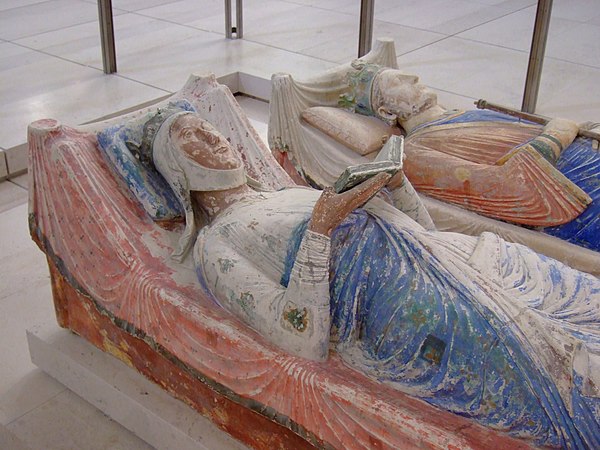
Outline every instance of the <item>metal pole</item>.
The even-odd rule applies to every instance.
[[[114,33],[112,10],[112,0],[98,0],[99,21],[103,66],[103,70],[105,74],[115,73],[117,70],[116,55]]]
[[[225,30],[226,38],[231,39],[232,39],[232,15],[231,0],[225,0]]]
[[[370,51],[372,42],[373,32],[374,6],[375,0],[361,0],[359,35],[358,57],[362,57]]]
[[[236,37],[239,39],[243,38],[243,9],[242,0],[236,0]]]
[[[553,0],[538,0],[536,17],[533,34],[526,81],[523,97],[522,107],[522,111],[531,113],[535,112],[539,89],[545,51],[550,21]]]
[[[243,38],[243,9],[242,0],[236,0],[236,27],[232,26],[232,9],[231,0],[225,0],[225,30],[226,38],[233,39],[233,33],[235,33],[237,38]]]
[[[478,109],[486,109],[507,114],[514,117],[543,125],[545,125],[552,119],[542,115],[520,111],[512,108],[492,103],[490,103],[483,99],[480,99],[474,103]],[[579,127],[578,136],[585,137],[600,141],[600,133]]]

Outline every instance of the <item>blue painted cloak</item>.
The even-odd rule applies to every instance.
[[[572,394],[572,415],[564,402],[552,379],[522,348],[512,330],[490,310],[484,307],[430,254],[429,249],[407,230],[394,226],[364,210],[357,210],[332,234],[330,289],[332,328],[331,337],[344,360],[373,378],[449,411],[474,419],[482,424],[543,445],[577,448],[600,448],[600,399],[583,396],[576,378]],[[282,284],[286,285],[299,243],[306,227],[306,222],[296,230],[289,244]],[[557,286],[562,282],[561,263],[539,255],[548,265]],[[592,295],[600,295],[600,280],[582,273],[581,283],[593,283]],[[509,261],[502,266],[504,271],[513,270]]]

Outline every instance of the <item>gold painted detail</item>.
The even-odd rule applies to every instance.
[[[105,351],[113,355],[125,363],[130,367],[135,368],[132,360],[126,352],[128,349],[128,345],[123,342],[120,346],[111,341],[107,334],[106,330],[101,330],[102,338],[102,346]]]

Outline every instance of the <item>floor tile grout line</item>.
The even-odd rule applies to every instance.
[[[529,50],[523,50],[492,43],[481,41],[476,39],[459,36],[460,34],[478,27],[506,17],[534,6],[536,5],[529,5],[505,14],[498,17],[452,34],[445,35],[445,37],[421,46],[407,52],[396,54],[397,57],[406,55],[434,44],[441,42],[450,38],[455,38],[480,44],[515,51],[519,53],[525,53],[529,54]],[[579,62],[572,61],[567,59],[546,55],[544,57],[552,60],[564,62],[579,66],[600,70],[600,66],[596,66]],[[437,33],[430,30],[398,24],[394,25],[404,26],[418,30],[433,33]],[[381,21],[390,24],[394,24],[393,22]]]
[[[444,36],[438,39],[406,52],[397,54],[396,56],[402,56],[453,37],[482,44],[514,51],[521,53],[528,53],[528,51],[485,42],[459,36],[460,34],[478,27],[506,17],[534,6],[534,3],[514,10],[489,20],[451,34],[445,34],[427,29],[400,24],[375,18],[375,22],[379,22],[390,25],[394,25]],[[301,53],[316,47],[316,46],[309,47],[294,51],[246,38],[242,39],[257,44],[317,59],[326,62],[336,63],[339,61],[330,60],[315,56],[303,53]],[[218,34],[222,33],[172,21],[162,19],[140,13],[139,15],[199,30]],[[546,56],[546,58],[569,63],[595,69],[600,69],[600,67],[550,56]],[[281,0],[284,3],[288,3],[311,8],[342,13],[342,14],[356,16],[354,13],[345,13],[341,11],[300,4],[291,1]]]
[[[10,174],[5,178],[1,180],[0,179],[0,184],[6,182],[8,182],[19,188],[28,192],[28,189],[20,185],[12,180],[12,178],[16,178],[16,177],[25,175],[28,173],[26,172],[19,175],[15,176],[14,176]]]
[[[102,69],[86,64],[66,58],[62,56],[58,55],[39,49],[33,48],[24,44],[12,41],[11,42],[12,44],[44,55],[50,57],[58,59],[63,61],[68,62],[84,67],[100,71],[102,71]],[[53,30],[56,31],[58,30]]]
[[[29,46],[15,41],[32,37],[38,36],[42,34],[54,32],[92,23],[98,20],[88,21],[53,30],[49,30],[7,41],[15,45],[50,56],[51,56],[86,67],[102,70],[97,67],[87,64],[85,64],[38,49]],[[146,9],[153,9],[151,8],[143,8],[139,10],[131,11],[120,8],[118,10],[128,14],[132,14],[162,22],[180,26],[191,29],[223,36],[226,34],[216,31],[157,17],[142,13]],[[310,55],[302,53],[303,49],[295,51],[269,44],[264,43],[250,39],[244,38],[243,40],[267,47],[281,50],[300,55],[306,56],[321,61],[335,63],[336,61]],[[352,13],[345,13],[340,11],[304,5],[292,2],[281,0],[282,3],[288,3],[319,10],[325,10],[334,12],[338,12],[345,15],[359,17]],[[394,25],[398,25],[418,30],[422,29],[379,20],[378,21]],[[79,0],[85,3],[92,3],[91,1]],[[174,3],[179,0],[175,0],[166,4]],[[422,30],[437,34],[439,33],[426,30]],[[147,84],[147,86],[156,87]],[[124,78],[132,80],[132,79],[124,77]]]
[[[446,36],[450,36],[450,35],[436,31],[431,31],[433,30],[421,28],[410,25],[401,24],[384,20],[385,19],[379,19],[375,18],[374,20],[374,24],[378,22],[379,22],[386,25],[390,25],[397,26],[409,29],[410,30],[414,30],[435,34]]]
[[[26,191],[24,192],[28,192],[28,189],[22,186],[15,182],[10,178],[7,178],[6,181],[7,181],[14,185],[24,190]]]
[[[531,8],[536,5],[529,5],[513,11],[508,12],[493,19],[491,19],[464,29],[460,31],[453,33],[448,36],[453,37],[460,37],[457,35],[463,33],[473,29],[490,23],[504,18],[516,13],[520,12],[526,9]],[[533,26],[535,24],[532,24],[532,28]],[[533,32],[533,27],[532,30]]]
[[[11,206],[5,209],[1,204],[0,207],[0,216],[14,209],[22,206],[23,205],[28,203],[28,198],[26,197],[27,198],[17,200],[14,204],[10,203],[8,204]],[[5,298],[1,292],[0,295],[0,299],[1,301],[4,297]],[[0,182],[1,185],[4,182]]]
[[[34,3],[20,6],[9,8],[5,10],[1,10],[0,12],[5,13],[11,10],[24,8],[33,7],[39,6],[40,4],[53,2],[55,0],[41,0],[41,1]],[[82,1],[84,0],[79,0]]]
[[[341,11],[336,9],[330,9],[322,7],[321,8],[318,4],[316,5],[308,5],[291,1],[283,0],[279,0],[282,2],[280,3],[285,3],[297,5],[298,7],[302,7],[315,9],[323,11],[333,12],[349,16],[357,17],[358,19],[359,15],[358,13],[358,15],[354,13],[350,12]]]
[[[284,51],[312,58],[321,61],[326,62],[335,63],[335,61],[325,59],[301,53],[299,51],[295,51],[287,49],[270,44],[264,43],[250,39],[246,37],[238,40],[249,42],[257,45],[261,45],[266,47]],[[209,30],[201,28],[187,24],[183,24],[166,19],[162,19],[147,15],[142,13],[137,12],[132,14],[137,14],[141,16],[177,25],[204,32],[215,34],[221,36],[225,36],[225,33],[217,32],[213,30]],[[237,41],[238,39],[233,39],[227,40],[225,41]]]
[[[182,0],[168,0],[154,6],[138,8],[137,10],[126,10],[122,7],[117,8],[117,9],[124,10],[128,12],[133,12],[139,10],[148,9],[161,6],[167,5],[181,1]],[[88,3],[97,4],[97,0],[80,0],[81,2]],[[113,10],[115,9],[114,7]]]
[[[449,34],[442,33],[428,29],[386,21],[385,19],[380,19],[374,16],[374,22],[380,22],[389,25],[394,25],[430,33],[439,34],[443,35],[447,37],[451,37],[477,27],[508,16],[536,5],[534,4],[525,6],[503,14],[497,17],[457,32]],[[335,12],[342,14],[358,17],[355,13],[348,13],[333,9],[322,8],[318,6],[311,6],[286,0],[281,0],[282,2],[289,3],[310,8]],[[378,12],[382,13],[395,7],[390,7]]]
[[[528,5],[487,21],[448,35],[443,35],[444,37],[403,53],[397,54],[397,56],[403,56],[440,42],[452,37],[491,46],[515,51],[521,53],[526,53],[526,51],[496,44],[479,41],[476,39],[461,37],[457,35],[502,18],[532,7],[534,5]],[[223,36],[223,33],[173,21],[159,18],[143,13],[144,9],[152,9],[150,8],[144,8],[139,10],[131,11],[118,8],[119,11],[155,20],[180,26],[191,29]],[[336,63],[336,61],[302,53],[315,47],[306,48],[295,51],[290,50],[270,44],[267,44],[250,39],[244,38],[243,40],[268,47],[285,51],[305,56],[326,62]],[[103,70],[92,65],[82,63],[41,50],[30,47],[12,40],[7,42],[50,56],[58,58],[62,60],[98,70]],[[400,24],[379,19],[375,19],[376,21],[391,25],[396,25],[421,31],[438,34],[443,34],[431,30]],[[600,67],[568,60],[561,58],[547,56],[547,58],[595,69],[600,69]],[[168,90],[121,75],[117,71],[116,75],[128,80],[138,82],[143,85],[161,90],[167,93],[173,93]],[[88,21],[55,30],[50,30],[29,36],[27,38],[49,32],[61,30],[97,21]],[[325,10],[327,9],[312,6],[304,5],[284,0],[281,2],[288,3],[311,8]],[[328,10],[342,13],[346,15],[354,15],[351,13],[345,13],[335,10]],[[85,3],[91,3],[91,1],[79,0]],[[176,0],[165,4],[175,3]],[[17,39],[25,39],[26,37]]]
[[[31,408],[19,416],[13,419],[3,426],[9,427],[13,423],[17,421],[41,407],[45,405],[69,389],[66,386],[56,380],[48,374],[41,369],[39,369],[47,376],[58,382],[63,388],[61,391],[53,395],[49,398],[35,406]]]
[[[155,5],[155,6],[139,8],[140,9],[128,10],[127,10],[122,7],[118,9],[125,11],[129,13],[136,13],[143,10],[150,9],[163,6],[168,5],[179,2],[181,0],[169,0],[169,1],[165,3],[161,3],[160,5]],[[90,3],[96,3],[96,1],[89,0]],[[84,1],[88,1],[86,0],[81,0]]]
[[[172,91],[161,87],[155,86],[143,81],[134,79],[134,78],[124,75],[121,74],[117,72],[117,73],[110,75],[113,75],[122,79],[140,84],[144,86],[156,89],[161,91],[165,93],[166,94],[172,94],[176,91]],[[134,106],[136,105],[131,105]]]
[[[407,55],[414,52],[425,48],[434,44],[436,44],[452,37],[452,36],[447,35],[442,38],[438,39],[434,41],[423,45],[416,48],[403,53],[396,54],[396,58]]]
[[[217,32],[213,30],[210,30],[198,27],[183,23],[177,22],[173,20],[165,19],[156,17],[151,15],[145,14],[141,10],[130,13],[146,18],[152,19],[158,21],[180,26],[183,27],[199,31],[225,36],[225,33]],[[144,8],[147,9],[152,9],[150,8]]]
[[[401,26],[417,30],[431,33],[435,33],[444,35],[444,38],[435,41],[424,45],[418,48],[402,54],[405,55],[416,50],[418,50],[433,44],[440,42],[449,38],[455,37],[461,39],[470,40],[467,38],[463,38],[457,35],[478,27],[495,21],[506,17],[526,9],[530,8],[535,5],[529,5],[504,14],[495,18],[489,20],[470,27],[457,32],[448,34],[436,32],[431,30],[407,25],[398,24],[396,23],[378,19],[374,20],[388,24]],[[477,42],[484,44],[491,45],[495,45],[474,40],[472,41]],[[516,49],[512,49],[513,50],[521,52],[523,50]],[[504,48],[511,49],[511,47],[502,47]]]
[[[103,73],[103,69],[89,64],[84,64],[75,60],[71,59],[42,50],[33,48],[20,43],[10,42],[13,44],[21,47],[44,55],[53,58],[78,65],[82,67],[89,68]],[[173,93],[173,92],[163,88],[149,84],[140,80],[136,80],[130,77],[124,75],[118,72],[113,73],[105,75],[113,76],[130,81],[138,83],[147,87],[150,87],[162,91],[166,93]]]
[[[515,51],[515,52],[529,54],[529,50],[523,50],[505,46],[498,44],[480,41],[476,39],[464,37],[454,35],[448,37],[453,37],[459,39],[484,45],[487,45],[498,48]],[[571,64],[577,66],[586,67],[592,69],[600,70],[600,66],[577,62],[562,58],[553,56],[550,56],[546,54],[543,59],[549,59],[554,61],[558,61]]]
[[[483,42],[473,39],[457,36],[460,34],[482,25],[486,24],[532,7],[533,6],[529,5],[507,13],[503,15],[474,26],[449,35],[428,43],[406,52],[397,54],[397,57],[409,54],[453,37],[464,40],[523,53],[526,51],[503,46],[496,44]],[[118,9],[127,13],[192,29],[223,36],[223,33],[217,32],[186,24],[154,17],[143,13],[144,9],[133,11]],[[245,40],[252,43],[312,58],[321,61],[332,63],[336,63],[336,61],[326,59],[304,53],[309,48],[294,51],[279,47],[271,44],[267,44],[246,38]],[[100,71],[101,69],[92,65],[84,64],[74,60],[49,53],[43,50],[36,49],[14,41],[6,41],[19,46],[48,56],[53,57],[85,67],[95,69]],[[166,93],[172,93],[171,91],[121,74],[117,72],[115,75],[123,79],[138,83],[145,86],[160,90]],[[593,69],[600,69],[600,68],[595,66],[571,61],[560,58],[546,56],[547,58]],[[388,24],[401,26],[427,32],[441,34],[430,30],[398,24],[377,19],[377,21]],[[86,24],[93,21],[89,21],[71,26],[76,26]],[[304,5],[309,8],[322,9],[317,7]],[[303,6],[301,4],[290,2],[282,1],[284,2]],[[81,0],[82,2],[91,3],[85,0]],[[67,29],[71,27],[65,27],[61,29]],[[343,13],[347,15],[355,15],[349,14]]]
[[[6,42],[52,57],[53,57],[82,66],[102,71],[101,68],[79,62],[62,56],[56,55],[40,49],[37,49],[16,41],[27,38],[37,36],[42,34],[64,30],[78,26],[96,22],[96,20],[92,21],[88,21],[54,30],[50,30]],[[194,26],[152,16],[137,11],[133,12],[125,11],[129,14],[132,14],[162,22],[173,24],[190,29],[222,36],[226,35],[223,33],[205,29]],[[329,62],[336,62],[321,58],[303,54],[297,51],[294,51],[245,38],[241,40],[268,47],[281,50],[313,58],[320,61]],[[122,76],[122,78],[138,82],[147,86],[162,90],[168,93],[173,93],[163,88],[157,87],[128,77]],[[120,76],[119,71],[112,75]]]
[[[35,33],[33,34],[12,39],[3,39],[16,45],[20,45],[16,41],[30,38],[42,35],[47,33],[56,32],[79,26],[88,24],[93,23],[98,23],[100,18],[97,18],[93,20],[88,20],[81,22],[58,28]],[[113,12],[115,10],[125,13],[129,13],[128,11],[116,8],[113,8]],[[83,0],[78,0],[82,3],[90,3]],[[53,0],[49,0],[46,2],[55,1]]]
[[[50,274],[43,274],[41,278],[30,283],[24,288],[18,288],[12,292],[7,290],[0,291],[0,302],[3,302],[12,297],[22,296],[29,289],[43,289],[47,287],[49,295],[51,296],[51,283]],[[32,239],[28,227],[24,227],[27,231],[27,243],[33,246],[33,252],[36,254],[40,254],[37,252],[42,252]],[[10,208],[0,213],[0,217],[3,214],[13,210],[15,208]],[[17,207],[28,206],[26,201],[17,205]],[[25,216],[28,216],[28,211],[26,208]],[[26,339],[26,335],[23,333],[23,339]],[[26,332],[28,330],[24,328],[22,331]],[[50,301],[52,301],[52,297],[50,297]],[[28,251],[27,249],[23,253]]]
[[[421,31],[440,36],[440,38],[426,44],[424,44],[416,49],[410,50],[411,51],[417,50],[441,41],[451,36],[446,34],[434,31],[424,29],[407,25],[404,25],[379,19],[374,19],[374,34],[373,38],[374,40],[380,37],[386,37],[386,34],[382,34],[381,36],[375,36],[376,30],[376,23],[378,22],[385,25],[389,25],[396,26],[413,30]],[[319,43],[319,44],[301,49],[301,52],[310,50],[320,46],[325,43]],[[348,32],[346,36],[351,36],[358,35],[359,30],[353,30],[355,31]],[[332,61],[337,63],[340,61]],[[398,54],[395,56],[399,56],[400,54]],[[407,52],[401,54],[406,54]],[[358,41],[357,44],[358,47]]]
[[[334,12],[342,14],[347,15],[353,16],[358,18],[360,15],[360,8],[358,14],[352,13],[354,12],[349,12],[341,11],[337,9],[333,9],[322,7],[318,4],[308,5],[302,3],[298,3],[290,0],[279,0],[284,3],[294,4],[303,7],[311,8],[326,11]],[[375,12],[374,17],[374,21],[380,20],[375,17],[375,14],[381,14],[396,7],[394,6],[390,6]]]

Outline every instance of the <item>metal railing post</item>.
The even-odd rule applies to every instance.
[[[373,31],[374,7],[374,0],[361,0],[359,34],[358,57],[364,56],[366,54],[371,50]]]
[[[236,0],[236,26],[232,26],[232,9],[231,0],[225,0],[225,30],[226,38],[233,39],[233,35],[235,32],[236,38],[243,38],[243,7],[242,0]]]
[[[538,96],[541,76],[547,39],[550,21],[553,0],[538,0],[536,16],[529,59],[529,61],[521,111],[531,113],[535,112]]]
[[[243,9],[242,0],[236,0],[236,37],[240,39],[243,38]]]
[[[112,0],[98,0],[99,21],[103,66],[103,70],[105,74],[115,73],[117,70],[116,55],[112,10]]]
[[[232,33],[232,13],[231,0],[224,0],[225,8],[225,32],[226,38],[231,39],[233,38]]]

